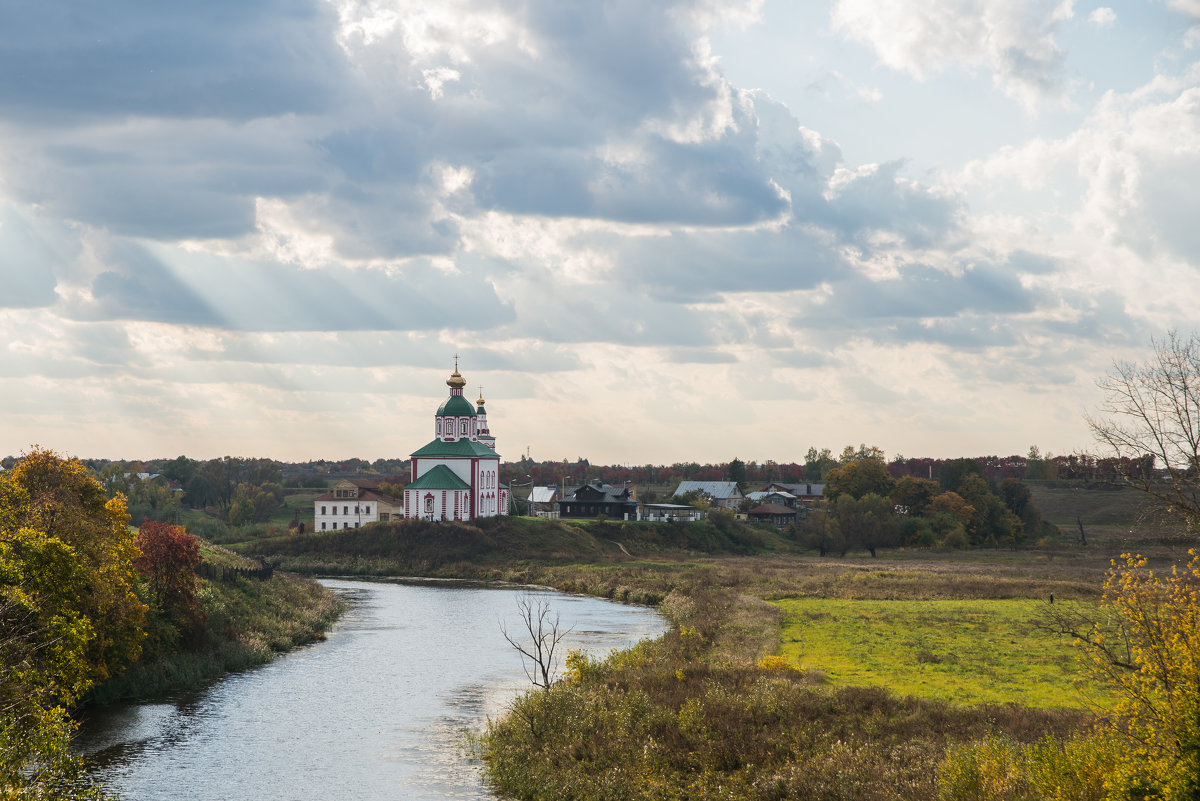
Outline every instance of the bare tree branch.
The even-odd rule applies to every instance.
[[[524,593],[516,598],[524,631],[513,636],[501,621],[501,631],[506,640],[522,657],[522,665],[531,683],[544,689],[549,689],[557,673],[559,664],[558,647],[563,638],[569,634],[571,629],[562,629],[559,612],[553,610],[547,600]]]
[[[1109,458],[1121,484],[1134,487],[1158,502],[1169,516],[1181,520],[1192,532],[1200,528],[1200,335],[1194,334],[1185,339],[1171,330],[1165,338],[1152,340],[1154,355],[1145,365],[1117,362],[1107,376],[1097,383],[1106,396],[1096,415],[1087,415],[1086,419],[1095,439]]]

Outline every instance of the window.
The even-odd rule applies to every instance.
[[[433,500],[432,496],[428,496],[425,500],[425,513],[433,513]]]
[[[463,420],[461,424],[460,429],[461,435],[466,436],[468,432],[468,425],[466,420]]]
[[[321,506],[321,514],[323,515],[327,514],[326,510],[326,506],[322,505],[324,506]]]
[[[360,512],[360,507],[357,505],[355,505],[354,510],[355,514],[359,514]]]
[[[348,516],[349,512],[349,507],[344,505],[343,510],[343,514]]]
[[[442,423],[440,419],[436,422],[436,434],[440,436],[442,432]]]
[[[326,526],[327,526],[326,522],[323,521],[321,524],[321,528],[322,530],[326,530]]]

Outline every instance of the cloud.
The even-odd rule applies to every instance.
[[[91,285],[91,300],[73,304],[68,313],[81,320],[136,320],[221,328],[237,331],[304,331],[460,329],[471,330],[488,329],[512,320],[512,309],[499,300],[486,276],[487,264],[476,265],[477,272],[466,265],[454,278],[428,262],[417,259],[389,271],[331,266],[300,271],[287,264],[250,261],[139,245],[126,241],[115,241],[100,255],[106,266]]]
[[[56,272],[61,271],[76,255],[69,239],[65,239],[55,225],[20,213],[15,206],[0,201],[0,286],[3,286],[2,305],[9,308],[25,308],[51,305],[57,298],[55,291],[57,285]]]
[[[881,5],[867,0],[837,0],[832,12],[833,27],[841,33],[872,48],[881,62],[893,69],[907,72],[920,79],[956,65],[987,70],[1004,93],[1029,107],[1062,92],[1063,53],[1056,39],[1059,26],[1073,16],[1071,0],[1056,4],[1042,0],[908,0]]]
[[[1104,28],[1111,27],[1115,22],[1117,17],[1114,11],[1108,7],[1098,7],[1088,15],[1087,20],[1097,27]]]
[[[1174,10],[1196,17],[1200,17],[1200,0],[1168,0],[1167,5]]]
[[[336,23],[330,4],[313,0],[299,2],[218,0],[195,6],[171,6],[116,0],[100,6],[69,7],[48,3],[21,3],[7,9],[0,37],[0,72],[9,78],[0,84],[0,107],[7,117],[53,119],[99,115],[137,115],[249,119],[287,113],[306,113],[322,109],[339,96],[335,89],[347,66],[332,38],[321,34]]]
[[[1162,255],[1200,265],[1200,244],[1188,212],[1195,207],[1195,187],[1200,179],[1200,71],[1194,67],[1178,76],[1160,76],[1132,92],[1106,94],[1075,132],[1055,141],[1036,140],[1018,148],[1008,148],[985,160],[968,164],[961,175],[960,190],[975,185],[1006,186],[1024,198],[1022,202],[1048,206],[1080,232],[1085,252],[1100,244],[1111,253],[1113,246],[1128,247],[1148,258]],[[1077,192],[1050,197],[1045,190],[1061,174],[1073,174],[1080,184]]]

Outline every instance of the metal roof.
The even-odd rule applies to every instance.
[[[715,499],[727,499],[740,496],[741,494],[736,482],[728,481],[682,481],[672,497],[698,490]]]
[[[534,503],[547,503],[552,502],[556,499],[557,493],[557,487],[549,486],[533,486],[529,500]]]
[[[476,408],[467,399],[460,395],[452,395],[444,401],[439,407],[437,411],[437,415],[442,416],[459,416],[464,417],[473,416],[477,416]]]
[[[464,481],[445,465],[437,465],[411,483],[406,486],[406,490],[410,489],[465,490],[471,490],[470,485]]]
[[[464,438],[451,442],[445,442],[437,438],[411,454],[412,457],[480,457],[492,459],[499,459],[498,453],[484,444]]]

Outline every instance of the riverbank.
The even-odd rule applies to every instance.
[[[962,618],[980,614],[979,608],[1012,601],[1008,624],[1051,599],[1086,605],[1097,603],[1110,558],[1130,545],[1128,529],[1090,530],[1088,548],[1068,543],[1034,550],[895,550],[876,557],[822,558],[783,549],[739,555],[628,547],[593,560],[549,559],[514,551],[470,560],[451,535],[447,558],[415,570],[436,532],[412,538],[396,527],[370,533],[377,549],[362,566],[406,565],[406,573],[528,583],[659,607],[674,624],[667,636],[602,661],[571,660],[567,677],[547,691],[530,692],[488,730],[480,750],[491,780],[500,794],[514,798],[949,799],[990,797],[985,790],[971,794],[1003,760],[1033,754],[1054,777],[1074,775],[1087,785],[1064,785],[1060,798],[1084,797],[1105,774],[1105,742],[1089,739],[1093,717],[1070,680],[1035,693],[1022,681],[1046,681],[1046,676],[995,684],[992,704],[954,703],[931,696],[922,686],[893,684],[884,672],[863,687],[803,658],[804,621],[790,623],[788,648],[782,648],[784,599],[837,603],[839,615],[857,603],[988,602],[963,606]],[[915,622],[929,671],[952,665],[959,679],[989,683],[988,672],[1006,668],[974,663],[968,653],[942,657],[951,642],[937,616]],[[283,558],[341,563],[360,555],[336,552],[338,538],[326,537],[313,543],[295,537]],[[897,644],[888,657],[895,663],[922,662],[921,655]],[[1021,648],[1036,649],[1056,635],[1031,633]],[[972,698],[975,693],[959,682],[953,698]],[[827,610],[805,606],[804,614],[825,615]],[[1168,548],[1155,556],[1163,562],[1173,557]],[[982,633],[988,621],[973,621]],[[1009,640],[990,650],[1011,648]]]
[[[871,599],[931,600],[950,596],[998,601],[1022,598],[1095,598],[1084,565],[1064,576],[1056,566],[879,560],[853,562],[777,556],[708,559],[608,566],[530,566],[522,575],[529,581],[605,595],[664,596],[660,609],[676,624],[666,637],[600,662],[574,663],[566,679],[545,692],[531,692],[490,728],[481,753],[497,790],[506,797],[550,799],[777,798],[926,799],[938,797],[938,770],[950,750],[996,734],[1027,745],[1050,735],[1064,741],[1087,730],[1091,715],[1077,708],[1036,709],[1013,703],[965,705],[895,693],[886,688],[833,683],[820,668],[803,670],[779,656],[782,610],[769,599],[795,597],[842,603]]]
[[[102,704],[120,701],[141,700],[194,691],[230,672],[265,664],[277,654],[321,639],[345,608],[336,594],[310,578],[277,571],[265,578],[254,575],[259,563],[206,542],[200,550],[211,577],[198,578],[197,599],[206,618],[202,637],[193,647],[173,651],[134,663],[123,674],[93,689],[84,702]]]

